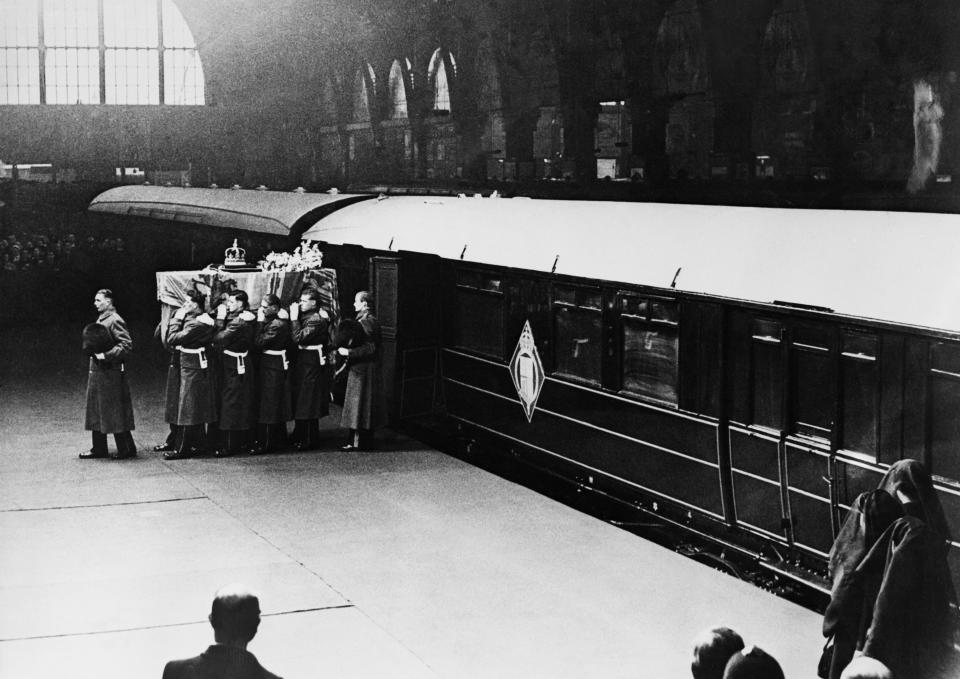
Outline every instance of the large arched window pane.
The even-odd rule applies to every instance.
[[[0,47],[36,47],[39,42],[39,17],[38,0],[0,0],[0,16],[4,17],[0,25]]]
[[[95,47],[99,45],[99,13],[97,0],[43,0],[44,38],[46,46],[67,47]]]
[[[164,50],[165,96],[165,103],[175,105],[202,105],[204,101],[204,80],[202,66],[199,55],[196,50],[168,50]]]
[[[0,0],[0,104],[162,104],[198,105],[204,103],[203,71],[193,36],[173,0]]]
[[[391,68],[388,85],[390,94],[391,106],[390,118],[394,119],[404,119],[408,117],[406,90],[402,69],[399,61],[395,60]]]
[[[434,95],[433,102],[433,110],[436,112],[451,112],[451,106],[448,77],[444,53],[438,48],[434,53],[431,59],[428,72],[430,82],[432,83]],[[447,53],[448,56],[455,75],[456,69],[455,62],[452,54]]]
[[[371,120],[370,111],[370,98],[374,94],[375,76],[371,66],[367,65],[358,69],[354,85],[353,122],[358,123],[368,122]]]
[[[158,66],[159,50],[129,49],[117,50],[107,50],[105,63],[106,103],[130,105],[159,104],[159,70]]]
[[[100,101],[99,53],[97,49],[63,48],[47,48],[45,56],[46,102],[50,104],[94,104]]]
[[[0,49],[0,105],[11,104],[39,104],[41,100],[39,58],[39,49],[20,49]]]
[[[155,0],[103,0],[104,32],[104,42],[107,47],[159,47],[159,30],[157,6]]]

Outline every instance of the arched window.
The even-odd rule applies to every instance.
[[[449,85],[446,64],[448,58],[453,71],[452,76],[456,76],[456,63],[452,53],[448,52],[444,53],[439,47],[434,53],[429,64],[428,74],[429,82],[433,85],[434,97],[433,108],[434,112],[451,112],[451,107]]]
[[[0,104],[144,104],[201,105],[205,102],[203,70],[192,34],[173,0],[0,0]]]
[[[334,79],[332,75],[325,75],[321,83],[319,106],[323,124],[330,125],[336,125],[339,121],[339,111],[337,90]]]
[[[390,117],[393,119],[406,119],[408,115],[407,99],[405,82],[402,68],[399,60],[395,60],[392,65],[389,76],[389,80],[388,84],[389,88],[391,105]]]
[[[354,82],[353,115],[353,122],[358,123],[370,122],[371,118],[370,111],[370,100],[375,94],[375,88],[376,80],[374,71],[370,65],[366,64],[358,69]]]

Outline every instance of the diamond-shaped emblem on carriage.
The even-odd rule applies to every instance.
[[[528,422],[532,421],[533,413],[545,379],[542,363],[538,354],[529,321],[526,321],[515,350],[509,364],[509,368],[512,380],[525,412]]]

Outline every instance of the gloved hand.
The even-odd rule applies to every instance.
[[[324,308],[320,307],[319,309],[318,307],[318,312],[321,318],[325,319],[329,319],[330,317],[328,313]]]
[[[299,304],[295,303],[290,306],[290,320],[298,320],[300,311]]]
[[[174,318],[178,320],[183,320],[187,314],[188,310],[186,306],[181,306],[174,314]]]
[[[349,349],[345,347],[340,347],[337,349],[337,353],[342,356],[349,356]]]
[[[260,306],[257,311],[256,319],[259,324],[265,322],[266,318],[264,309]]]
[[[240,313],[240,318],[245,322],[251,322],[257,319],[257,317],[254,313],[249,310],[245,310]]]
[[[281,308],[278,312],[277,317],[282,320],[289,320],[290,318],[289,314],[288,314],[287,310]]]
[[[220,304],[217,308],[217,314],[216,316],[217,320],[222,320],[226,319],[228,311],[225,304]]]
[[[103,353],[97,353],[93,356],[97,359],[100,360],[105,360],[105,354]]]

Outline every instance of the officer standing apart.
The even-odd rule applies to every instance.
[[[290,306],[290,316],[292,331],[292,338],[298,349],[293,375],[294,412],[295,424],[293,435],[295,440],[294,445],[298,450],[309,450],[319,447],[319,419],[329,413],[330,378],[325,353],[330,340],[330,317],[327,311],[321,308],[319,292],[309,287],[301,292],[299,303]]]
[[[275,294],[267,294],[262,298],[257,314],[257,329],[253,344],[262,351],[259,362],[259,397],[257,441],[252,453],[271,453],[286,442],[286,422],[292,419],[290,387],[290,364],[288,352],[291,338],[291,332],[288,312],[280,307],[280,300]]]
[[[228,293],[225,304],[218,305],[216,325],[217,331],[213,339],[214,345],[222,352],[221,367],[221,390],[219,426],[221,433],[221,439],[215,453],[218,458],[238,453],[249,444],[249,431],[253,422],[254,384],[254,370],[249,361],[249,351],[253,344],[255,330],[253,322],[257,317],[248,310],[248,296],[245,291],[236,290]]]
[[[109,349],[97,353],[90,358],[86,401],[85,429],[92,432],[92,449],[79,454],[80,459],[104,458],[108,456],[107,445],[107,435],[113,433],[117,448],[116,459],[133,458],[137,453],[131,432],[135,427],[130,389],[126,378],[124,362],[133,349],[133,343],[125,322],[114,307],[112,290],[102,289],[95,294],[94,305],[99,314],[97,322],[106,329],[112,343]]]
[[[379,323],[371,311],[373,300],[371,293],[366,290],[356,293],[354,305],[358,320],[366,334],[365,342],[356,348],[339,347],[337,352],[348,359],[349,369],[340,426],[350,430],[350,441],[341,449],[346,451],[370,449],[373,445],[373,430],[385,424],[386,412],[379,362],[379,353],[381,338]]]
[[[190,291],[186,302],[174,314],[168,327],[167,343],[179,351],[180,385],[176,423],[178,427],[176,449],[164,454],[164,459],[172,460],[188,458],[198,453],[205,445],[204,425],[216,420],[214,381],[210,365],[210,343],[214,334],[214,320],[207,314],[202,312],[203,296],[195,291]]]

